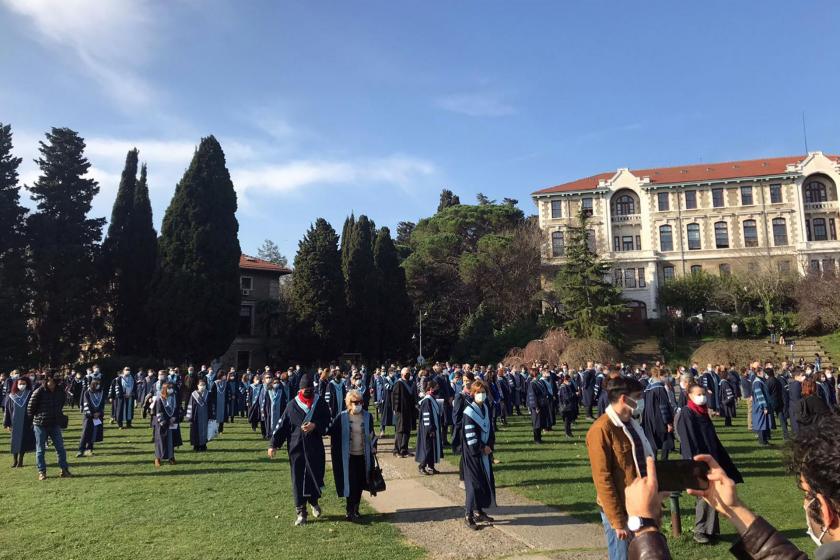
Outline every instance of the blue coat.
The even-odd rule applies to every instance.
[[[774,420],[772,404],[766,384],[762,378],[756,377],[752,384],[751,388],[753,397],[752,408],[752,430],[757,432],[762,431],[774,429]],[[766,409],[767,413],[763,413]]]

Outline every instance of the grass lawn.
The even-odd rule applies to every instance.
[[[363,504],[366,526],[360,527],[343,521],[344,500],[337,498],[329,467],[322,506],[325,515],[304,527],[293,527],[294,515],[288,461],[285,448],[273,462],[265,456],[266,445],[242,419],[225,426],[225,433],[210,444],[208,453],[194,454],[187,442],[176,455],[178,464],[155,470],[149,423],[138,418],[132,430],[117,431],[116,426],[106,426],[105,441],[97,445],[96,456],[75,459],[79,435],[79,414],[66,408],[72,420],[64,438],[74,479],[59,479],[54,450],[47,450],[48,481],[38,482],[34,452],[27,454],[25,469],[10,469],[8,433],[0,431],[0,483],[3,489],[0,519],[0,558],[37,558],[75,559],[102,558],[253,559],[296,558],[345,559],[351,550],[367,559],[412,559],[424,557],[424,551],[404,542],[396,528],[372,514]],[[189,432],[185,423],[181,429],[186,440]]]
[[[590,421],[580,420],[575,429],[575,439],[565,439],[561,430],[546,433],[543,446],[533,446],[530,422],[524,417],[515,417],[512,425],[497,434],[497,454],[502,463],[495,466],[496,485],[510,488],[528,497],[567,512],[583,520],[600,523],[585,442],[585,433]],[[746,430],[745,406],[741,405],[734,427],[724,428],[721,420],[716,422],[719,436],[745,479],[745,483],[738,487],[739,494],[747,505],[764,517],[807,553],[813,554],[814,546],[805,533],[802,493],[798,490],[794,478],[784,472],[779,432],[775,432],[776,446],[760,449],[752,433]],[[693,542],[694,498],[684,495],[680,502],[682,514],[683,537],[669,542],[673,558],[680,559],[732,558],[727,550],[735,539],[735,532],[729,521],[721,520],[722,540],[715,546],[702,546]],[[664,529],[670,535],[670,525]]]
[[[830,356],[835,359],[840,360],[840,331],[820,337],[818,339],[821,345]],[[835,361],[835,369],[838,365]]]

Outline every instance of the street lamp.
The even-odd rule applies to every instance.
[[[423,317],[427,316],[427,312],[422,312],[418,311],[419,321],[419,355],[417,359],[419,365],[424,361],[422,350],[422,321]],[[412,340],[415,340],[417,337],[414,335],[412,335]]]

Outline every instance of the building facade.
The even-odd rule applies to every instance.
[[[235,367],[239,371],[244,371],[248,368],[259,369],[268,364],[270,360],[268,343],[272,332],[271,321],[278,318],[271,316],[272,308],[271,302],[279,301],[281,277],[289,274],[293,271],[273,263],[243,254],[240,258],[240,280],[241,302],[237,336],[220,361],[223,368]]]
[[[840,218],[837,186],[840,182],[840,157],[813,152],[800,156],[637,170],[623,168],[536,191],[531,195],[538,209],[539,223],[545,235],[542,258],[544,270],[543,281],[548,282],[564,257],[564,230],[570,225],[576,225],[581,209],[590,215],[590,243],[598,255],[613,266],[613,281],[621,287],[630,309],[629,318],[637,320],[661,316],[656,303],[657,287],[670,279],[701,270],[713,274],[728,274],[736,270],[759,273],[766,266],[782,271],[836,271],[840,252],[837,229]]]

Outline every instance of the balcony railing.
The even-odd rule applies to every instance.
[[[807,202],[803,205],[806,211],[827,210],[838,209],[838,201],[821,201],[819,202]]]
[[[614,214],[610,217],[613,223],[631,224],[636,224],[640,223],[641,219],[640,214],[634,214],[630,215],[626,214]]]

